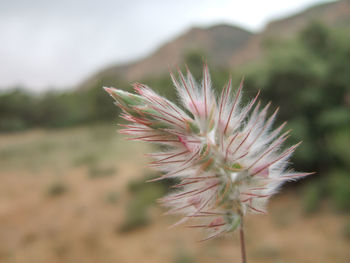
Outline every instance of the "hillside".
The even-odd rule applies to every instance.
[[[0,166],[1,186],[0,221],[1,225],[0,246],[0,263],[52,263],[73,262],[96,263],[213,263],[237,262],[240,256],[238,232],[213,241],[197,243],[205,234],[185,224],[169,229],[169,225],[178,221],[180,217],[164,216],[165,210],[154,202],[162,190],[156,183],[145,183],[145,176],[151,172],[145,166],[149,160],[145,154],[151,150],[149,145],[145,143],[126,141],[123,137],[116,134],[112,126],[110,124],[103,126],[89,126],[70,129],[52,130],[36,130],[8,135],[0,134]],[[245,222],[249,263],[285,262],[349,263],[349,240],[346,234],[341,232],[342,228],[349,220],[349,215],[330,213],[331,207],[324,209],[317,214],[306,216],[302,209],[303,199],[295,192],[285,190],[273,197],[269,205],[267,215],[248,215]],[[123,226],[130,226],[128,231],[121,231]],[[145,206],[146,200],[154,200]]]
[[[249,43],[235,52],[231,58],[230,62],[230,66],[233,67],[248,63],[260,57],[262,53],[263,42],[267,39],[272,38],[289,38],[293,36],[308,24],[313,21],[319,21],[331,27],[349,27],[350,23],[350,1],[348,0],[326,3],[313,6],[304,11],[285,18],[276,20],[269,23],[263,31],[250,39]]]
[[[270,22],[262,32],[254,34],[243,29],[230,25],[218,25],[207,28],[203,28],[195,27],[158,48],[155,52],[144,58],[127,64],[113,66],[102,70],[86,80],[80,87],[86,88],[94,86],[102,80],[109,79],[122,79],[128,81],[141,80],[147,77],[158,76],[168,71],[169,66],[180,65],[184,62],[184,58],[187,52],[194,50],[199,51],[206,55],[212,66],[221,66],[234,68],[258,59],[262,54],[262,46],[264,41],[269,38],[292,37],[305,26],[310,22],[317,20],[330,26],[348,26],[350,23],[350,0],[340,1],[321,4],[309,8],[304,11],[297,14]]]
[[[180,65],[184,60],[184,56],[189,52],[194,50],[199,51],[206,55],[215,66],[228,66],[230,58],[234,52],[243,46],[249,41],[253,34],[243,29],[234,26],[226,25],[217,25],[207,28],[203,28],[195,27],[189,30],[185,33],[170,41],[159,48],[153,53],[147,57],[129,64],[113,66],[102,71],[93,76],[84,83],[83,86],[89,85],[99,79],[114,78],[122,77],[124,79],[129,80],[141,79],[146,77],[159,75],[168,71],[169,66]]]

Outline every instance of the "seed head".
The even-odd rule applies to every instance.
[[[172,80],[182,104],[181,108],[157,94],[148,87],[139,83],[133,84],[138,95],[111,88],[104,88],[114,99],[123,112],[121,116],[132,124],[123,125],[121,133],[132,135],[131,139],[156,143],[165,146],[163,152],[150,154],[155,160],[150,164],[164,173],[154,181],[169,178],[177,178],[179,183],[173,187],[178,189],[160,200],[169,209],[168,214],[178,213],[184,216],[176,225],[190,220],[196,222],[190,226],[209,230],[208,239],[233,231],[240,225],[242,218],[247,212],[258,213],[265,213],[265,206],[268,200],[285,181],[296,180],[310,173],[299,173],[286,169],[290,156],[300,143],[281,151],[281,146],[288,137],[289,131],[280,135],[285,123],[275,129],[271,128],[278,110],[277,108],[271,116],[267,117],[267,113],[270,103],[261,109],[260,102],[255,106],[259,93],[246,105],[241,105],[243,81],[234,94],[230,79],[223,89],[219,98],[217,99],[212,88],[207,65],[204,65],[202,83],[197,84],[188,69],[186,78],[180,70],[178,80],[171,74]]]

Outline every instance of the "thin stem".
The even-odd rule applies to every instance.
[[[246,257],[245,242],[244,234],[243,223],[243,215],[241,218],[240,228],[239,226],[240,239],[241,251],[242,263],[247,263]]]

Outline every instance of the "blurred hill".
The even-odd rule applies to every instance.
[[[338,1],[316,5],[309,8],[304,11],[285,18],[280,19],[270,22],[263,31],[253,36],[246,45],[245,45],[232,54],[230,61],[230,66],[234,67],[251,62],[261,57],[263,51],[264,43],[270,39],[292,38],[306,26],[311,22],[316,21],[320,22],[331,27],[338,27],[349,28],[350,24],[350,0],[344,0],[342,1]]]
[[[101,79],[122,78],[128,81],[138,79],[143,79],[152,76],[158,76],[164,73],[168,72],[168,68],[177,65],[181,65],[184,61],[186,54],[196,51],[201,53],[210,60],[211,64],[215,66],[228,67],[231,55],[248,43],[253,34],[243,29],[229,25],[217,25],[207,28],[202,28],[196,27],[192,28],[183,34],[163,45],[150,55],[140,60],[124,65],[118,65],[107,68],[87,79],[81,86],[87,88],[92,86]]]
[[[123,79],[127,81],[136,80],[159,76],[167,72],[169,67],[183,64],[187,54],[195,51],[202,55],[208,59],[212,67],[234,68],[256,60],[262,56],[264,43],[270,39],[279,38],[291,38],[296,35],[299,31],[309,23],[316,20],[332,27],[350,27],[350,1],[348,0],[334,2],[321,4],[311,7],[300,13],[281,19],[270,22],[262,32],[255,34],[238,27],[230,25],[216,25],[211,27],[205,28],[194,27],[183,34],[163,45],[154,52],[145,58],[126,64],[109,67],[93,75],[81,84],[81,88],[88,88],[94,86],[103,79]]]

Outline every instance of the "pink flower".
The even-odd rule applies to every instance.
[[[259,93],[245,106],[241,105],[243,82],[234,94],[230,80],[221,92],[221,96],[217,99],[212,89],[208,69],[205,64],[203,72],[203,79],[201,85],[197,84],[188,70],[186,78],[179,70],[179,80],[171,75],[175,87],[181,100],[183,109],[157,94],[145,85],[137,83],[133,86],[139,95],[131,94],[117,89],[105,88],[108,93],[114,98],[123,111],[122,117],[130,122],[121,132],[130,135],[132,139],[151,142],[167,146],[163,152],[151,154],[156,160],[151,164],[165,173],[155,180],[170,178],[177,178],[179,183],[176,187],[177,191],[166,196],[161,201],[170,208],[169,213],[176,213],[185,215],[179,224],[190,219],[196,223],[192,226],[206,229],[210,232],[208,238],[212,238],[235,230],[240,224],[243,216],[247,213],[265,213],[265,206],[268,200],[277,190],[282,183],[300,178],[311,173],[299,173],[286,169],[289,158],[299,144],[281,151],[282,145],[288,137],[288,131],[280,135],[285,123],[273,130],[272,125],[278,110],[267,118],[267,113],[270,103],[261,109],[260,102],[255,106]]]

